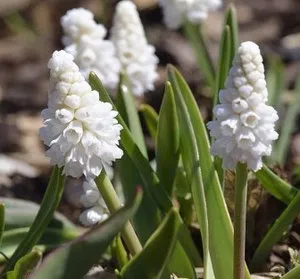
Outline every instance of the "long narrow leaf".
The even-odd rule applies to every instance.
[[[275,222],[269,230],[256,250],[252,259],[251,266],[253,270],[258,270],[259,268],[264,262],[267,256],[270,252],[274,244],[276,244],[282,237],[284,232],[287,231],[289,226],[299,213],[300,211],[300,193],[298,193],[290,203],[288,206],[280,216]]]
[[[224,26],[228,25],[230,29],[231,40],[230,49],[231,47],[230,56],[230,65],[231,65],[236,53],[239,43],[239,32],[237,16],[237,12],[234,6],[235,5],[231,3],[228,7],[226,11],[225,17],[225,21]]]
[[[131,133],[134,134],[134,139],[139,147],[142,154],[147,158],[147,152],[140,123],[133,96],[128,84],[126,76],[122,75],[116,102],[118,111],[128,127],[129,127]],[[145,243],[146,241],[159,224],[159,214],[158,209],[151,195],[146,191],[140,206],[133,218],[133,223],[137,233],[142,243]],[[129,156],[125,153],[121,159],[117,163],[117,168],[126,201],[132,200],[135,194],[137,185],[144,185],[143,181],[136,166],[134,164]]]
[[[58,229],[51,229],[47,228],[43,233],[40,239],[36,245],[42,246],[46,248],[50,248],[55,247],[67,241],[73,240],[75,238],[79,235],[79,231],[75,231],[71,229],[66,229],[62,230]],[[16,229],[8,230],[3,233],[3,238],[1,248],[1,252],[3,252],[7,257],[11,257],[16,250],[19,244],[24,240],[26,236],[29,231],[29,226],[24,228],[20,228]],[[2,262],[2,257],[1,260]]]
[[[202,260],[201,255],[200,257],[199,252],[195,246],[192,238],[189,231],[183,223],[180,228],[179,234],[178,238],[179,238],[180,245],[182,246],[192,262],[193,262],[194,266],[201,266],[203,261]],[[152,113],[151,119],[152,127],[154,135],[156,136],[157,132],[158,120],[158,116],[154,110],[152,109],[151,115]],[[172,261],[170,265],[171,269],[175,266],[172,264],[175,263],[177,259],[172,260]],[[173,255],[175,257],[176,257],[177,249],[177,244],[176,246]],[[187,263],[187,266],[182,266],[182,268],[188,268],[189,263]],[[180,187],[185,187],[181,183]],[[182,189],[177,189],[177,191],[181,191]],[[178,254],[182,254],[179,250]],[[184,258],[180,260],[184,261]],[[178,256],[180,259],[180,255]],[[148,110],[151,111],[151,109]],[[179,184],[178,187],[179,188]]]
[[[216,80],[216,88],[214,93],[213,104],[213,108],[218,102],[219,104],[219,91],[223,88],[224,88],[225,83],[232,60],[231,53],[231,45],[235,43],[234,40],[231,35],[231,30],[230,28],[227,24],[223,30],[221,42],[219,50],[219,59],[217,75]],[[217,157],[215,159],[215,167],[219,177],[219,181],[221,182],[222,189],[224,189],[224,171],[222,167],[222,162],[221,158]]]
[[[79,279],[83,277],[93,265],[97,263],[113,239],[133,215],[138,207],[142,198],[142,192],[139,191],[134,201],[118,211],[105,221],[73,241],[63,246],[52,253],[48,256],[46,258],[38,270],[32,275],[31,279]]]
[[[171,209],[160,226],[153,234],[146,244],[142,252],[132,259],[121,271],[121,278],[126,279],[142,278],[145,279],[157,279],[161,278],[162,273],[165,267],[168,263],[176,242],[177,235],[180,224],[180,220],[177,211],[173,209]]]
[[[146,125],[148,129],[150,135],[153,140],[157,139],[156,138],[158,121],[158,115],[154,109],[149,105],[145,104],[144,104],[140,106],[140,110],[142,113],[145,120]]]
[[[219,91],[223,88],[224,88],[225,83],[231,63],[231,43],[233,43],[231,40],[231,33],[230,28],[227,24],[223,30],[219,51],[219,58],[217,74],[216,78],[215,89],[213,106],[215,106],[218,102],[219,104],[218,95]]]
[[[188,86],[181,75],[173,66],[169,66],[169,76],[175,95],[181,95],[183,98],[189,113],[190,120],[196,136],[196,140],[199,153],[199,166],[200,164],[203,180],[203,184],[205,188],[210,239],[209,241],[210,255],[212,259],[215,274],[216,278],[233,278],[233,265],[232,261],[233,257],[233,231],[231,222],[221,188],[210,152],[209,142],[207,132],[198,107],[196,102]],[[247,270],[246,275],[246,279],[251,278]]]
[[[299,106],[300,100],[300,78],[298,78],[296,83],[295,94],[294,92],[295,98],[289,106],[288,106],[285,118],[280,132],[280,136],[275,148],[276,156],[275,161],[282,165],[285,163],[287,154],[288,154],[288,150],[290,142],[290,137],[295,127],[295,124],[296,118],[299,112],[300,104]]]
[[[274,173],[265,165],[263,165],[263,168],[255,173],[256,176],[266,190],[275,197],[286,204],[289,204],[297,194],[299,191],[298,189],[292,186],[288,183],[279,177]]]
[[[186,36],[189,40],[194,50],[198,64],[200,69],[203,73],[208,85],[210,86],[212,90],[214,89],[215,77],[215,73],[213,64],[211,59],[201,30],[201,26],[195,25],[187,21],[185,21],[184,26],[184,31]]]
[[[282,279],[296,279],[300,278],[300,266],[298,266],[294,268],[283,276],[283,277],[280,278]]]
[[[16,264],[14,270],[7,273],[7,279],[16,279],[27,278],[28,273],[33,271],[37,266],[40,262],[42,257],[42,253],[40,250],[36,249],[22,257]]]
[[[157,173],[161,183],[166,190],[169,195],[172,196],[173,190],[173,186],[175,178],[179,157],[179,127],[176,107],[173,90],[172,89],[170,83],[166,83],[164,96],[159,115],[158,128],[156,142],[156,153]]]
[[[57,167],[54,167],[50,180],[39,211],[28,233],[10,259],[5,267],[3,273],[4,273],[13,269],[15,264],[18,260],[21,257],[28,253],[39,240],[51,220],[61,198],[63,191],[64,180],[64,176],[62,176],[62,170]]]
[[[267,83],[268,91],[268,103],[272,106],[276,108],[278,108],[279,105],[281,100],[281,94],[283,90],[284,86],[284,67],[283,63],[279,57],[271,57],[269,63],[266,74]]]
[[[213,268],[212,270],[209,248],[209,240],[208,221],[206,201],[202,175],[199,163],[199,153],[197,145],[196,138],[186,105],[182,96],[176,88],[177,92],[176,97],[176,102],[178,106],[180,129],[180,150],[184,167],[187,174],[187,177],[190,185],[198,221],[200,225],[203,246],[204,262],[204,278],[215,278]],[[171,73],[170,79],[174,82],[174,77]]]
[[[126,122],[130,130],[130,131],[134,131],[134,138],[137,145],[140,149],[143,155],[147,158],[147,151],[145,143],[142,129],[137,109],[136,108],[135,100],[127,78],[126,74],[122,73],[119,86],[117,98],[117,107],[123,118]]]
[[[5,204],[6,208],[6,214],[7,218],[5,220],[5,224],[6,230],[15,228],[24,227],[30,226],[33,222],[39,210],[40,206],[33,202],[25,200],[13,198],[0,197],[0,203]],[[47,227],[55,228],[59,228],[64,229],[62,228],[76,229],[75,225],[59,212],[55,212],[53,218]]]

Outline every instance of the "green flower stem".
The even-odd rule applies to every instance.
[[[184,24],[184,31],[186,36],[189,40],[194,50],[197,60],[199,67],[203,73],[208,84],[211,88],[213,91],[215,87],[215,72],[213,64],[202,33],[200,27],[200,26],[192,24],[186,21]]]
[[[116,211],[120,208],[121,208],[121,204],[113,186],[106,173],[103,169],[101,173],[95,180],[95,181],[100,192],[108,208],[108,210],[112,213]],[[137,254],[142,251],[142,246],[131,224],[128,222],[125,226],[121,234],[130,252],[133,256]]]
[[[248,173],[246,164],[238,163],[236,170],[235,196],[235,204],[234,227],[234,279],[245,279],[245,270],[244,266],[245,256],[245,249],[246,227],[246,222],[247,200],[247,175]]]

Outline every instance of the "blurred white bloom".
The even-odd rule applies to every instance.
[[[82,213],[79,217],[79,220],[82,225],[87,226],[91,226],[95,225],[100,222],[102,222],[106,219],[108,218],[108,214],[105,213],[102,208],[98,206],[94,206],[94,207],[87,209],[84,211]]]
[[[83,193],[80,199],[80,200],[84,207],[90,207],[96,204],[98,200],[99,198],[100,200],[100,193],[93,179],[89,181],[84,181],[83,184]]]
[[[156,71],[157,67],[158,59],[155,55],[155,50],[153,46],[148,44],[141,21],[138,14],[137,9],[133,2],[129,1],[122,1],[117,4],[113,22],[113,26],[111,30],[111,39],[115,45],[118,57],[121,63],[122,69],[127,75],[131,84],[133,93],[137,96],[143,95],[145,91],[154,89],[154,82],[158,76]]]
[[[173,29],[179,28],[183,23],[186,20],[190,21],[191,23],[198,24],[207,18],[208,12],[213,11],[220,7],[223,1],[220,0],[158,0],[161,7],[162,7],[163,11],[165,24],[170,28]]]
[[[79,218],[80,223],[85,226],[92,226],[98,223],[103,221],[108,218],[108,210],[106,205],[102,197],[101,196],[96,184],[93,179],[88,179],[90,180],[85,180],[83,183],[83,193],[80,199],[81,202],[86,209],[82,212]]]
[[[270,156],[272,149],[272,142],[278,138],[278,134],[274,129],[274,124],[278,119],[277,113],[273,107],[266,105],[268,93],[267,91],[263,65],[259,47],[254,42],[243,42],[239,48],[226,81],[225,89],[219,92],[219,96],[220,104],[215,106],[214,113],[216,117],[216,121],[212,121],[207,124],[210,131],[211,136],[216,139],[211,146],[211,154],[223,157],[223,167],[233,169],[239,161],[247,164],[249,169],[256,171],[262,167],[262,156]]]
[[[112,164],[115,160],[121,158],[123,152],[118,146],[122,127],[115,118],[118,113],[112,109],[111,104],[100,102],[98,92],[91,89],[90,85],[85,81],[77,66],[73,61],[73,56],[62,50],[54,52],[48,64],[50,71],[50,89],[48,93],[48,108],[42,111],[42,115],[44,127],[40,128],[40,137],[49,148],[46,153],[51,159],[50,163],[64,168],[64,174],[74,177],[79,177],[82,175],[92,179],[99,175],[103,167],[106,168]]]
[[[69,10],[61,19],[61,23],[65,35],[62,40],[65,47],[65,51],[73,55],[75,63],[79,66],[80,70],[86,79],[91,71],[94,71],[102,81],[105,87],[113,89],[117,86],[119,79],[120,63],[116,55],[116,51],[113,43],[108,40],[103,40],[107,32],[104,26],[95,22],[93,14],[88,10],[81,8]]]

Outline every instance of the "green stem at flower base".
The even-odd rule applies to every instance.
[[[112,213],[116,211],[121,208],[121,204],[119,200],[118,196],[110,180],[106,174],[106,173],[103,169],[101,173],[95,180],[95,181],[100,192],[108,208],[108,210]],[[133,256],[137,254],[142,251],[142,246],[135,232],[135,231],[130,222],[128,222],[121,233],[122,237],[128,248],[130,252]]]
[[[238,163],[236,170],[235,195],[235,204],[234,227],[234,279],[245,279],[245,268],[244,264],[245,260],[245,249],[246,227],[246,223],[247,201],[247,178],[248,172],[246,164]]]

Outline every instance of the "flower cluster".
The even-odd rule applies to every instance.
[[[191,23],[198,24],[202,22],[206,18],[209,11],[213,11],[220,7],[222,3],[221,0],[159,0],[159,5],[163,8],[164,18],[165,23],[169,28],[174,29],[179,28],[183,23],[186,20],[190,21]]]
[[[262,156],[270,156],[272,149],[272,142],[278,138],[278,134],[274,129],[274,124],[278,119],[277,113],[273,107],[266,105],[268,95],[264,73],[264,68],[259,48],[254,42],[243,42],[239,48],[225,85],[225,89],[219,92],[219,96],[220,104],[215,106],[214,113],[216,120],[209,122],[208,126],[211,136],[216,139],[213,143],[211,149],[212,154],[223,158],[223,166],[226,168],[234,168],[238,162],[246,163],[249,169],[256,171],[262,167]]]
[[[54,52],[48,64],[50,71],[50,88],[48,94],[48,108],[42,111],[42,115],[44,127],[40,128],[40,137],[49,148],[46,153],[51,159],[51,164],[64,168],[64,174],[74,177],[79,177],[82,175],[92,179],[99,175],[103,167],[107,168],[117,159],[121,158],[123,152],[118,146],[122,127],[115,118],[118,113],[112,109],[112,104],[100,102],[98,92],[91,89],[90,85],[86,82],[78,67],[73,61],[73,56],[62,50]]]
[[[115,47],[112,42],[108,40],[103,40],[107,32],[104,26],[96,23],[91,12],[83,8],[69,10],[61,19],[61,23],[65,35],[62,39],[63,44],[66,46],[65,51],[71,54],[74,58],[74,60],[80,69],[85,78],[88,78],[89,73],[93,71],[96,73],[106,87],[110,89],[114,89],[119,81],[120,63],[116,55]]]
[[[91,226],[103,221],[108,217],[108,210],[106,206],[104,201],[100,195],[99,191],[93,179],[88,181],[86,180],[83,184],[83,194],[80,199],[81,202],[86,209],[85,209],[79,217],[79,221],[85,226]]]
[[[158,58],[154,55],[155,50],[153,46],[148,44],[145,35],[144,30],[137,11],[136,7],[133,2],[124,0],[118,3],[116,9],[116,11],[113,22],[113,26],[111,30],[111,39],[115,45],[118,57],[121,63],[122,69],[127,75],[132,87],[133,93],[137,96],[143,95],[144,92],[148,90],[153,90],[155,81],[157,77],[156,67],[157,69]]]

